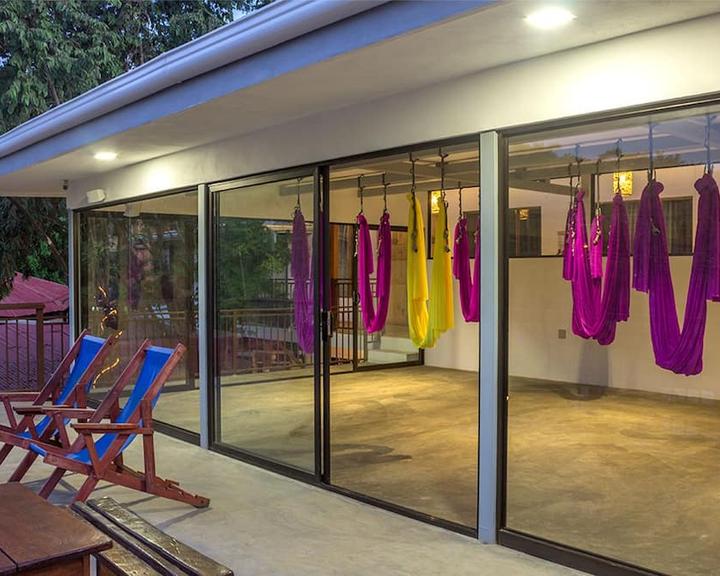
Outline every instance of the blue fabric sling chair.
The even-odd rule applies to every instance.
[[[93,411],[50,407],[45,410],[49,415],[60,414],[66,417],[86,420],[70,424],[79,435],[68,449],[43,446],[32,442],[30,450],[44,457],[44,463],[57,467],[38,494],[47,499],[65,473],[71,471],[87,477],[72,501],[85,501],[101,480],[151,494],[187,503],[199,508],[208,507],[209,499],[183,491],[175,481],[158,478],[155,468],[154,437],[152,413],[165,383],[185,352],[185,347],[180,343],[173,349],[152,346],[146,339],[142,344],[98,408]],[[143,472],[130,469],[123,461],[123,453],[138,435],[143,437],[144,468]],[[119,404],[120,396],[136,373],[135,382],[121,410]],[[106,418],[112,418],[111,422],[101,422]],[[60,433],[67,438],[67,430]]]
[[[87,394],[106,359],[112,346],[117,340],[119,333],[107,339],[91,336],[87,330],[82,332],[49,379],[40,391],[5,392],[0,394],[0,401],[4,408],[8,423],[0,426],[0,464],[2,464],[14,447],[29,449],[30,442],[35,442],[41,445],[58,445],[57,423],[53,418],[43,412],[43,408],[51,406],[85,407]],[[37,456],[29,458],[29,467]],[[17,407],[17,403],[31,404]],[[37,416],[42,417],[38,422],[34,421]]]

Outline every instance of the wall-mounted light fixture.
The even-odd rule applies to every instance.
[[[440,209],[439,204],[441,196],[441,191],[431,191],[431,214],[435,214],[439,213]]]
[[[97,189],[90,190],[86,192],[86,198],[88,203],[96,203],[103,202],[106,198],[106,194],[104,189],[99,188]]]
[[[557,6],[549,6],[537,10],[527,15],[525,21],[530,25],[538,29],[547,30],[555,29],[567,24],[575,19],[575,15],[567,9]]]
[[[102,161],[112,161],[118,158],[118,154],[113,151],[98,151],[93,156],[95,160]]]
[[[612,174],[613,180],[612,185],[615,192],[619,191],[623,197],[628,197],[632,195],[633,191],[633,173],[628,171],[629,172],[616,172]]]

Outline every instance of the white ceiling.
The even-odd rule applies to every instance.
[[[544,3],[527,0],[506,0],[446,22],[355,51],[166,117],[34,166],[0,178],[0,195],[25,194],[62,195],[62,179],[75,179],[211,142],[228,138],[331,109],[335,109],[436,83],[482,70],[685,20],[720,12],[720,0],[582,0],[565,3],[578,17],[562,30],[543,31],[530,28],[523,19],[525,15]],[[119,160],[107,163],[95,161],[91,155],[100,148],[119,151]]]

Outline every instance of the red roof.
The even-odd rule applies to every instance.
[[[67,286],[39,278],[32,277],[24,278],[19,272],[14,279],[12,292],[0,301],[0,304],[16,304],[41,303],[45,304],[44,313],[48,315],[69,310],[69,290]],[[34,315],[34,310],[18,308],[9,310],[0,310],[0,317],[21,317]]]

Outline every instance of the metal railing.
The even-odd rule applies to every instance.
[[[273,371],[308,365],[313,360],[301,351],[296,342],[292,301],[294,284],[292,280],[276,281],[272,293],[279,305],[274,307],[246,307],[218,310],[216,347],[219,373],[223,375]],[[367,356],[368,340],[365,330],[358,330],[357,307],[354,301],[352,280],[336,279],[331,284],[330,301],[333,320],[333,332],[330,344],[330,361],[332,365],[356,363]]]
[[[69,326],[67,313],[45,317],[43,303],[22,303],[20,304],[0,304],[0,311],[27,311],[27,314],[15,317],[0,317],[0,390],[8,391],[21,390],[37,390],[43,385],[62,360],[68,349]]]

